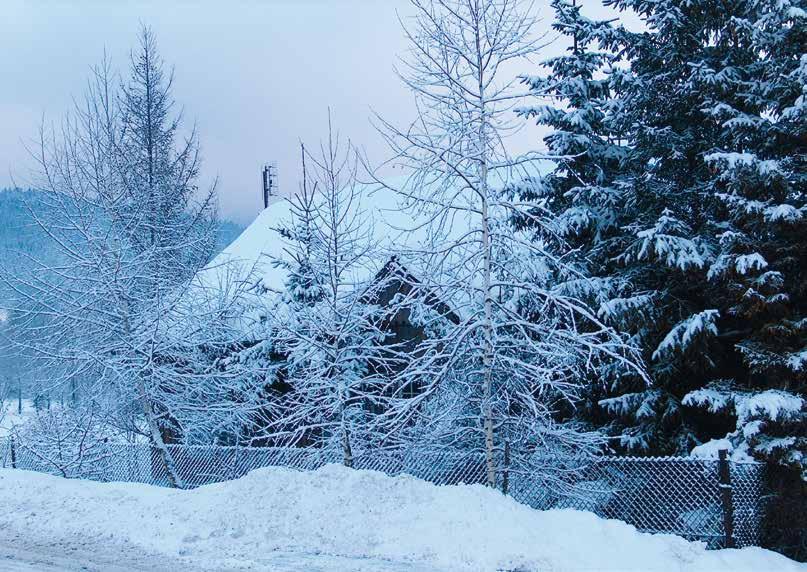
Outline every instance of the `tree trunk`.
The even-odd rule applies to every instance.
[[[479,30],[477,30],[477,46],[478,84],[480,103],[480,121],[478,131],[479,180],[481,201],[483,268],[484,278],[484,321],[483,326],[484,346],[482,359],[484,372],[483,389],[483,419],[485,442],[486,484],[493,489],[496,485],[496,478],[493,406],[492,407],[493,389],[493,370],[495,353],[494,342],[492,275],[492,246],[490,230],[489,195],[487,149],[486,115],[485,82],[479,36]]]
[[[184,488],[184,484],[178,474],[175,463],[171,454],[163,439],[152,405],[146,394],[145,385],[142,379],[138,378],[138,388],[140,405],[149,427],[149,434],[152,444],[158,451],[170,484],[174,488]]]
[[[483,163],[482,169],[484,178],[482,182],[484,197],[482,203],[483,248],[484,270],[484,289],[485,293],[484,306],[484,320],[483,327],[484,345],[482,361],[483,365],[483,418],[485,441],[486,476],[487,486],[496,487],[496,471],[494,453],[494,424],[492,400],[493,396],[493,373],[495,349],[494,344],[493,309],[491,265],[491,246],[487,194],[487,166]]]
[[[346,405],[348,401],[349,393],[349,388],[344,388],[340,390],[341,399],[340,408],[340,418],[339,418],[342,441],[343,465],[352,469],[353,465],[353,456],[350,435],[350,431],[346,415],[347,411]]]
[[[353,467],[353,458],[352,449],[350,441],[349,430],[343,426],[342,437],[343,460],[344,466],[351,468]]]
[[[168,477],[169,483],[173,488],[184,488],[184,484],[179,476],[172,456],[163,439],[152,404],[147,392],[142,370],[138,370],[134,375],[138,401],[149,428],[149,434],[152,445],[158,450],[164,468]],[[121,302],[123,319],[122,325],[126,339],[132,339],[132,329],[129,319],[131,315],[131,305],[125,297]]]

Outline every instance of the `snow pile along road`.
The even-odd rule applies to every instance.
[[[303,473],[281,468],[258,469],[240,480],[183,491],[126,483],[106,484],[60,478],[24,471],[0,470],[0,529],[28,538],[99,545],[107,550],[116,543],[140,547],[146,551],[210,566],[254,563],[271,551],[315,553],[410,562],[445,571],[482,571],[511,570],[544,572],[574,570],[711,571],[807,571],[807,567],[764,549],[706,551],[703,546],[674,536],[641,534],[629,525],[573,510],[535,511],[482,486],[439,487],[407,476],[392,478],[377,472],[351,470],[332,465],[314,472]]]

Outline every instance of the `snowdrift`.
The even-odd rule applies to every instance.
[[[481,486],[437,486],[408,476],[390,477],[374,471],[355,471],[332,465],[310,473],[281,468],[259,469],[239,480],[183,491],[126,483],[100,483],[64,479],[28,471],[0,470],[0,527],[25,536],[92,543],[108,547],[117,543],[135,545],[154,553],[184,557],[191,564],[240,563],[248,567],[254,557],[274,550],[382,559],[424,565],[436,571],[482,571],[511,570],[540,572],[583,570],[702,571],[807,571],[807,567],[764,549],[706,551],[703,545],[672,536],[642,534],[626,524],[575,510],[536,511]]]

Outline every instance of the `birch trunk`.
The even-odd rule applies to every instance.
[[[151,443],[158,451],[170,484],[172,488],[184,488],[184,484],[178,474],[174,460],[163,439],[152,403],[148,395],[146,384],[141,371],[136,374],[136,386],[138,401],[148,426]],[[128,301],[124,300],[122,302],[125,310],[123,324],[125,335],[132,340],[131,326],[128,317],[131,311]]]
[[[172,488],[184,488],[184,484],[178,474],[173,457],[170,452],[163,439],[153,408],[151,401],[147,397],[145,385],[142,379],[138,378],[137,387],[140,394],[139,402],[149,428],[149,434],[152,444],[158,451],[170,484]]]
[[[343,421],[342,436],[342,440],[343,462],[344,466],[349,468],[353,468],[353,457],[349,430]]]
[[[483,398],[483,415],[486,469],[486,480],[489,487],[496,488],[496,479],[494,425],[492,402],[493,396],[493,369],[495,358],[493,314],[492,269],[491,264],[493,255],[490,228],[489,195],[488,174],[487,105],[485,93],[485,69],[480,42],[480,29],[476,29],[476,54],[480,120],[478,132],[478,150],[480,166],[479,180],[481,204],[482,240],[484,284],[484,314],[483,333],[484,337],[483,360],[484,377]]]

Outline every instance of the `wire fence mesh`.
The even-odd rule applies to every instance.
[[[541,510],[572,508],[623,521],[644,532],[670,533],[705,542],[712,547],[722,547],[725,537],[724,509],[717,460],[674,458],[602,457],[563,473],[567,463],[559,459],[539,459],[530,469],[511,468],[500,487],[519,502]],[[0,445],[1,466],[44,472],[70,478],[145,483],[168,487],[169,480],[157,449],[145,444],[103,443],[84,456],[80,450],[60,451],[38,451],[6,439]],[[168,445],[183,486],[190,488],[238,478],[255,469],[266,467],[284,467],[300,470],[314,470],[327,464],[342,462],[338,455],[315,449]],[[367,453],[355,456],[353,468],[381,471],[392,476],[407,474],[441,485],[480,484],[485,482],[485,462],[479,454],[446,452],[428,453],[413,451],[405,454]],[[734,541],[738,547],[758,544],[764,509],[764,465],[732,462],[730,468],[733,515]],[[555,473],[551,485],[544,476]]]

